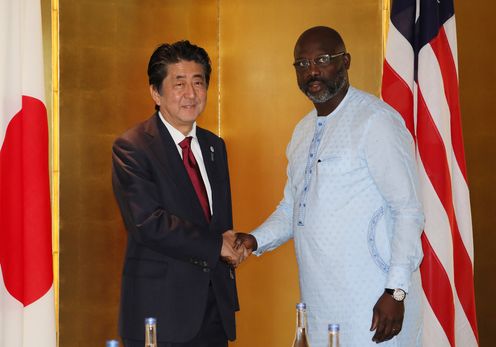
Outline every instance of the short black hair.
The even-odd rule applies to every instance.
[[[167,65],[178,63],[181,61],[192,61],[202,65],[204,71],[206,84],[208,89],[211,71],[211,64],[210,59],[206,51],[202,48],[191,43],[187,40],[182,40],[171,44],[165,43],[156,48],[150,58],[148,66],[148,74],[149,84],[154,86],[154,87],[160,94],[163,80],[167,77]]]

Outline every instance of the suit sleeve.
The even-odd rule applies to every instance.
[[[219,259],[222,243],[222,236],[217,233],[208,232],[207,226],[199,226],[168,212],[164,207],[160,198],[159,188],[150,166],[149,160],[143,150],[130,141],[120,137],[114,142],[112,156],[112,180],[114,192],[130,237],[137,243],[176,259],[185,261],[200,260],[208,267],[213,268]]]

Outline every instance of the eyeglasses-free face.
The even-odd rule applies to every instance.
[[[339,53],[333,54],[325,54],[315,57],[317,58],[311,59],[301,59],[294,62],[293,65],[297,71],[304,71],[310,68],[312,62],[315,66],[320,67],[328,66],[333,60],[334,59],[340,56],[342,56],[347,53],[344,51]]]

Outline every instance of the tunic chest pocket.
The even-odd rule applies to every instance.
[[[331,155],[323,156],[317,160],[317,164],[316,162],[318,172],[324,174],[343,175],[349,173],[355,172],[366,167],[364,162],[358,157],[344,154],[346,155]]]

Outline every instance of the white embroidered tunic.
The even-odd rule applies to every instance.
[[[253,233],[258,243],[257,255],[274,249],[293,237],[299,270],[301,300],[307,304],[310,343],[312,347],[327,347],[327,324],[340,323],[341,347],[377,346],[371,339],[374,333],[369,331],[372,319],[372,309],[385,288],[401,288],[408,292],[405,302],[405,317],[402,333],[380,346],[421,346],[421,287],[418,267],[422,258],[420,237],[424,219],[418,192],[418,184],[413,141],[400,115],[376,97],[349,86],[347,94],[336,110],[326,117],[318,117],[315,109],[304,117],[296,127],[287,149],[288,167],[284,197],[274,213]]]

